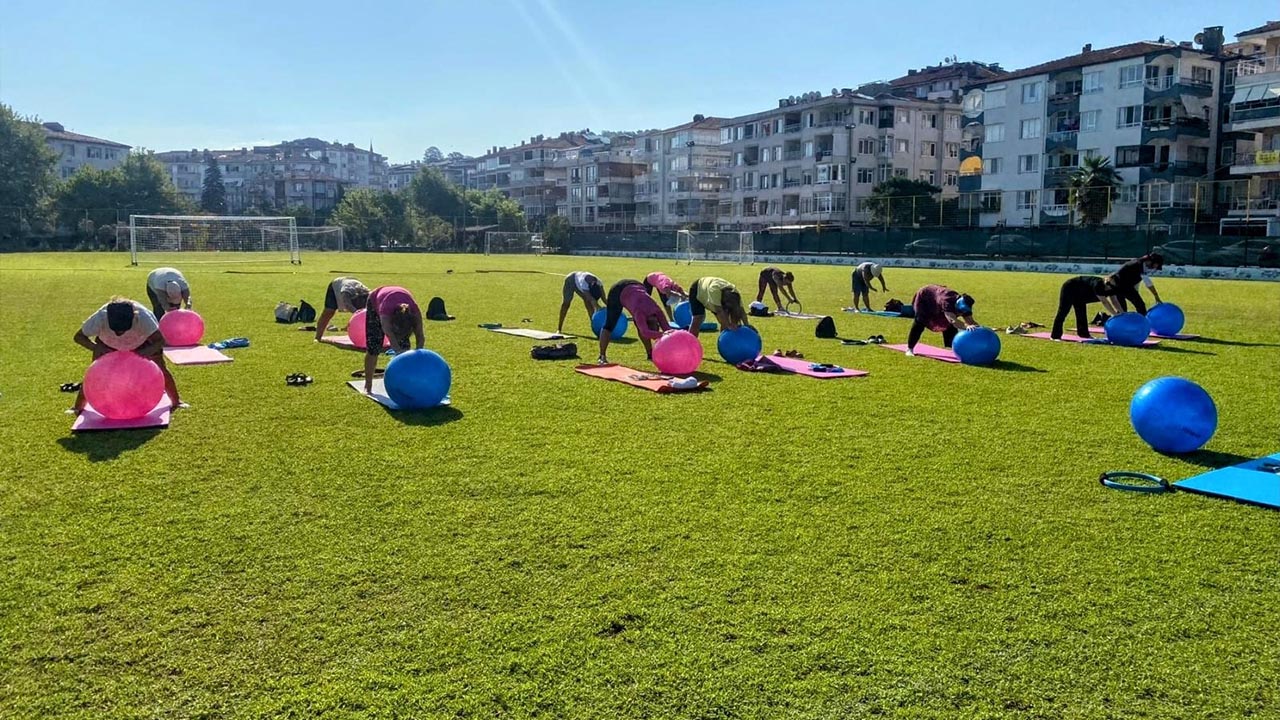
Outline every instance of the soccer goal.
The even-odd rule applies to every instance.
[[[263,228],[263,232],[273,241],[280,242],[284,241],[289,233],[296,233],[300,249],[312,250],[326,252],[341,252],[345,250],[344,229],[340,226],[298,227],[294,228],[287,226],[270,226]]]
[[[676,247],[677,260],[691,264],[696,261],[715,261],[734,262],[740,264],[754,264],[754,232],[704,231],[678,230]]]
[[[542,233],[488,231],[485,235],[485,255],[496,254],[530,254],[541,255],[551,250],[545,245]]]
[[[140,254],[183,254],[182,262],[273,262],[286,261],[300,265],[298,228],[293,217],[130,215],[130,261],[137,266]]]

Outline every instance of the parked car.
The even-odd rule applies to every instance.
[[[1270,243],[1276,239],[1260,237],[1240,241],[1218,248],[1197,255],[1198,264],[1202,264],[1227,267],[1238,267],[1249,266],[1272,267],[1276,266],[1275,246]],[[1272,251],[1264,257],[1264,249],[1270,247]]]
[[[974,253],[974,248],[968,243],[953,239],[931,238],[921,238],[905,244],[902,251],[905,255],[914,256],[962,256]]]
[[[1203,256],[1209,249],[1202,244],[1192,240],[1175,240],[1151,247],[1151,252],[1161,254],[1167,264],[1182,265],[1190,264],[1194,262],[1198,264],[1204,260]]]
[[[999,234],[991,236],[985,246],[986,252],[993,256],[1036,257],[1054,254],[1054,246],[1047,241],[1022,235],[1012,234]]]

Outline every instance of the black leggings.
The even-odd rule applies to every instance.
[[[621,280],[613,285],[608,292],[606,300],[606,318],[602,329],[607,329],[613,335],[623,312],[621,297],[623,290],[629,285],[642,285],[641,281],[631,280]]]
[[[1127,302],[1132,303],[1136,311],[1145,316],[1147,313],[1147,308],[1141,296],[1136,283],[1135,285],[1119,289],[1117,295],[1117,299],[1121,309],[1127,312],[1128,310]]]
[[[699,282],[695,281],[690,288],[689,297],[691,316],[705,315],[706,309],[704,305],[698,298],[699,286]]]
[[[1077,335],[1082,338],[1090,338],[1087,314],[1087,304],[1099,302],[1099,298],[1096,292],[1094,278],[1077,277],[1067,281],[1061,286],[1058,310],[1053,325],[1051,335],[1052,339],[1061,339],[1064,331],[1064,322],[1069,311],[1074,310],[1077,328]]]
[[[161,300],[154,290],[149,285],[146,290],[149,299],[152,305],[153,313],[158,321],[165,314],[167,303]]]
[[[914,321],[908,337],[908,348],[913,349],[920,339],[927,326],[918,319]],[[942,331],[942,335],[944,343],[944,347],[950,348],[954,339],[959,331],[953,326],[949,326],[946,330]]]

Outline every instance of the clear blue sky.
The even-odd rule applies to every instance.
[[[1223,25],[1229,35],[1280,17],[1276,0],[1072,0],[1060,2],[921,0],[896,1],[660,0],[367,0],[363,2],[272,0],[209,2],[142,0],[3,0],[0,4],[0,100],[21,113],[61,122],[71,130],[156,150],[236,146],[308,136],[369,145],[398,162],[418,158],[429,144],[474,155],[490,146],[571,129],[633,129],[677,125],[696,113],[729,116],[767,109],[783,96],[893,77],[953,55],[1019,68],[1077,52],[1085,42],[1100,47],[1161,36],[1188,41],[1205,25]]]

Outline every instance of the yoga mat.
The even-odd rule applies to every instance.
[[[166,348],[163,352],[166,359],[176,365],[200,365],[232,362],[233,358],[215,349],[204,346],[182,347]]]
[[[773,315],[776,317],[782,317],[796,319],[820,319],[825,316],[821,315],[802,313],[778,312]]]
[[[959,359],[952,350],[945,348],[917,344],[915,348],[915,355],[922,357],[926,357],[950,363],[960,363]],[[905,354],[909,348],[904,344],[881,344],[878,346]]]
[[[593,377],[620,382],[629,385],[663,394],[693,392],[707,389],[708,383],[701,380],[696,388],[686,389],[677,389],[668,384],[668,380],[674,376],[661,376],[665,379],[641,379],[635,376],[653,377],[659,374],[645,372],[614,364],[607,365],[581,365],[574,368],[577,372]]]
[[[1127,347],[1114,344],[1105,341],[1105,336],[1101,336],[1090,339],[1080,338],[1072,332],[1065,333],[1061,339],[1063,342],[1069,342],[1112,346],[1119,347]],[[1047,332],[1020,334],[1014,337],[1024,337],[1036,339],[1052,340],[1051,334]],[[1158,340],[1147,340],[1139,347],[1151,347],[1159,344]],[[1104,342],[1090,342],[1092,341],[1102,340]]]
[[[319,342],[350,350],[363,350],[358,347],[345,335],[326,335],[321,338]]]
[[[1271,508],[1280,509],[1280,452],[1233,466],[1212,471],[1172,484],[1176,488],[1192,492]]]
[[[385,389],[384,380],[380,377],[373,380],[372,387],[372,394],[364,395],[364,384],[363,380],[350,381],[346,384],[360,394],[378,403],[391,410],[401,410],[403,409],[388,396]],[[437,407],[446,406],[451,405],[451,398],[446,396],[442,402]]]
[[[869,375],[868,371],[857,370],[842,368],[841,372],[823,372],[810,369],[810,365],[814,364],[812,360],[773,355],[763,357],[788,372],[821,379],[826,379],[852,377],[860,377]]]
[[[870,315],[872,316],[911,319],[905,317],[898,313],[889,311],[868,311],[864,310],[860,311],[845,307],[847,308],[842,308],[843,312],[854,314]]]
[[[1152,338],[1176,340],[1192,340],[1201,337],[1196,334],[1189,334],[1161,335],[1153,332],[1148,336]],[[1090,326],[1090,332],[1105,338],[1105,329],[1102,327]]]
[[[720,328],[717,323],[713,321],[704,321],[700,327],[698,332],[712,332],[716,331]],[[673,322],[669,322],[672,329],[679,329],[688,330],[688,328],[680,326]]]
[[[561,334],[530,329],[518,328],[485,328],[493,332],[539,340],[556,340],[573,338],[574,336],[565,334]]]
[[[129,420],[115,420],[106,418],[100,414],[89,405],[76,417],[71,428],[72,432],[85,432],[119,430],[158,428],[166,428],[170,425],[171,411],[171,401],[166,393],[160,400],[152,411],[140,418]]]

